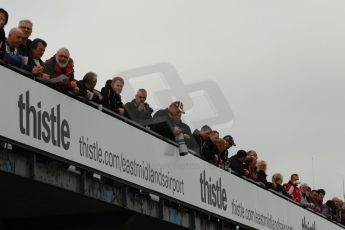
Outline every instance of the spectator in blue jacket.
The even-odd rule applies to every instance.
[[[0,56],[5,63],[19,67],[23,66],[22,65],[22,58],[18,50],[19,45],[22,43],[23,35],[22,31],[18,28],[12,28],[9,33],[8,37],[5,42],[6,43],[1,46],[0,55]]]

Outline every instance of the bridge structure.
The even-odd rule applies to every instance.
[[[192,152],[184,156],[180,156],[177,144],[138,124],[82,98],[56,91],[44,82],[19,69],[0,63],[0,74],[2,81],[0,88],[0,118],[0,179],[1,183],[0,196],[0,229],[144,229],[221,229],[306,230],[342,230],[344,226],[328,220],[321,215],[303,207],[273,191],[264,189],[253,181],[224,170],[208,163]]]

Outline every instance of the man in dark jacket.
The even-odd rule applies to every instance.
[[[223,165],[227,162],[228,158],[228,152],[230,151],[228,151],[232,146],[236,146],[236,145],[232,136],[228,135],[227,135],[223,137],[223,140],[225,140],[225,145],[222,149],[222,151],[220,151],[220,162],[225,168],[225,165]]]
[[[121,93],[124,85],[124,81],[123,78],[119,77],[115,77],[111,80],[108,80],[105,85],[101,90],[101,93],[103,97],[102,103],[104,107],[105,107],[116,113],[121,114],[119,115],[124,115],[125,111],[124,106],[121,99]]]
[[[233,155],[229,160],[229,167],[234,171],[240,175],[243,176],[243,175],[247,175],[249,174],[248,170],[244,169],[243,164],[244,161],[247,155],[247,152],[243,150],[239,150],[236,155]]]
[[[332,220],[336,220],[337,218],[337,209],[336,205],[333,200],[329,200],[323,205],[323,209],[322,213],[327,219]]]
[[[182,113],[184,113],[183,107],[184,107],[183,103],[180,101],[174,101],[176,102],[172,102],[168,108],[159,110],[155,113],[153,117],[153,121],[157,121],[157,125],[153,125],[152,129],[163,136],[169,139],[174,140],[175,140],[175,136],[183,132],[182,131],[178,126],[177,128],[178,116]],[[164,122],[167,125],[160,125]]]
[[[183,137],[188,148],[190,149],[192,144],[191,142],[191,138],[192,134],[191,131],[190,126],[182,121],[181,116],[182,113],[176,117],[176,126],[181,129],[181,131],[183,135]]]
[[[202,155],[205,159],[207,161],[213,164],[217,164],[219,160],[218,151],[217,145],[216,144],[219,140],[219,132],[214,130],[210,132],[210,138],[206,140],[205,146],[203,150]]]
[[[132,101],[125,104],[125,116],[136,122],[140,124],[144,121],[146,121],[152,119],[152,115],[153,110],[149,105],[149,104],[145,102],[147,98],[147,91],[144,89],[139,89],[135,97]]]
[[[208,140],[211,132],[213,130],[207,125],[203,125],[205,126],[201,127],[200,132],[199,130],[195,130],[192,135],[191,140],[191,144],[190,149],[191,149],[201,156],[205,147],[206,140]]]
[[[27,20],[21,20],[18,25],[18,28],[22,30],[23,34],[23,37],[22,42],[18,48],[19,54],[23,57],[21,58],[25,59],[23,64],[26,65],[29,57],[30,57],[31,53],[31,51],[32,41],[28,38],[31,36],[33,27],[33,23],[29,20],[25,19]]]
[[[3,44],[4,45],[6,38],[4,28],[8,21],[8,15],[7,11],[2,8],[0,8],[0,46],[1,48]]]
[[[180,101],[172,102],[168,108],[160,110],[155,113],[153,117],[153,122],[155,122],[151,129],[165,137],[174,141],[179,145],[179,152],[182,157],[188,153],[188,149],[186,143],[186,137],[183,131],[179,125],[181,122],[181,114],[184,114],[184,104]]]
[[[94,89],[96,85],[97,81],[97,74],[93,72],[90,72],[86,73],[82,80],[78,81],[77,83],[79,90],[79,95],[84,97],[89,100],[99,103],[101,102],[103,97],[96,91]]]
[[[42,78],[47,80],[51,78],[48,74],[44,73],[44,63],[41,59],[44,53],[47,46],[47,43],[43,40],[39,38],[36,38],[32,43],[31,53],[29,56],[28,63],[26,67],[27,70],[31,72],[35,75]]]

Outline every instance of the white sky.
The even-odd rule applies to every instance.
[[[9,12],[10,16],[6,31],[15,26],[20,19],[31,19],[35,25],[31,39],[38,37],[45,39],[49,44],[43,60],[50,58],[61,47],[68,47],[75,62],[77,79],[81,79],[86,72],[93,71],[99,74],[98,89],[116,73],[135,68],[165,62],[172,64],[176,69],[185,85],[208,80],[216,81],[234,113],[234,121],[229,113],[230,126],[224,126],[221,130],[222,135],[229,133],[233,136],[237,145],[230,153],[234,154],[238,149],[256,149],[261,159],[267,160],[269,177],[276,172],[281,172],[287,181],[290,174],[295,172],[299,173],[302,182],[307,182],[315,188],[326,188],[326,198],[334,196],[342,197],[343,191],[342,178],[345,174],[344,166],[345,158],[345,91],[345,69],[344,65],[345,55],[345,0],[291,0],[287,1],[267,0],[129,0],[72,1],[34,0],[29,1],[11,0],[1,0],[1,6]],[[186,105],[189,112],[188,121],[200,115]],[[125,102],[131,99],[131,95],[125,94],[129,84],[125,78],[124,98]],[[154,96],[149,94],[148,102],[157,106]],[[314,178],[312,167],[312,159],[314,159]]]

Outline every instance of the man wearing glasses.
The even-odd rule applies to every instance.
[[[32,41],[28,38],[31,36],[33,25],[31,21],[29,20],[21,20],[18,25],[18,28],[22,31],[23,35],[22,43],[18,48],[19,53],[22,57],[23,65],[27,65],[29,56],[31,55],[31,51]]]

